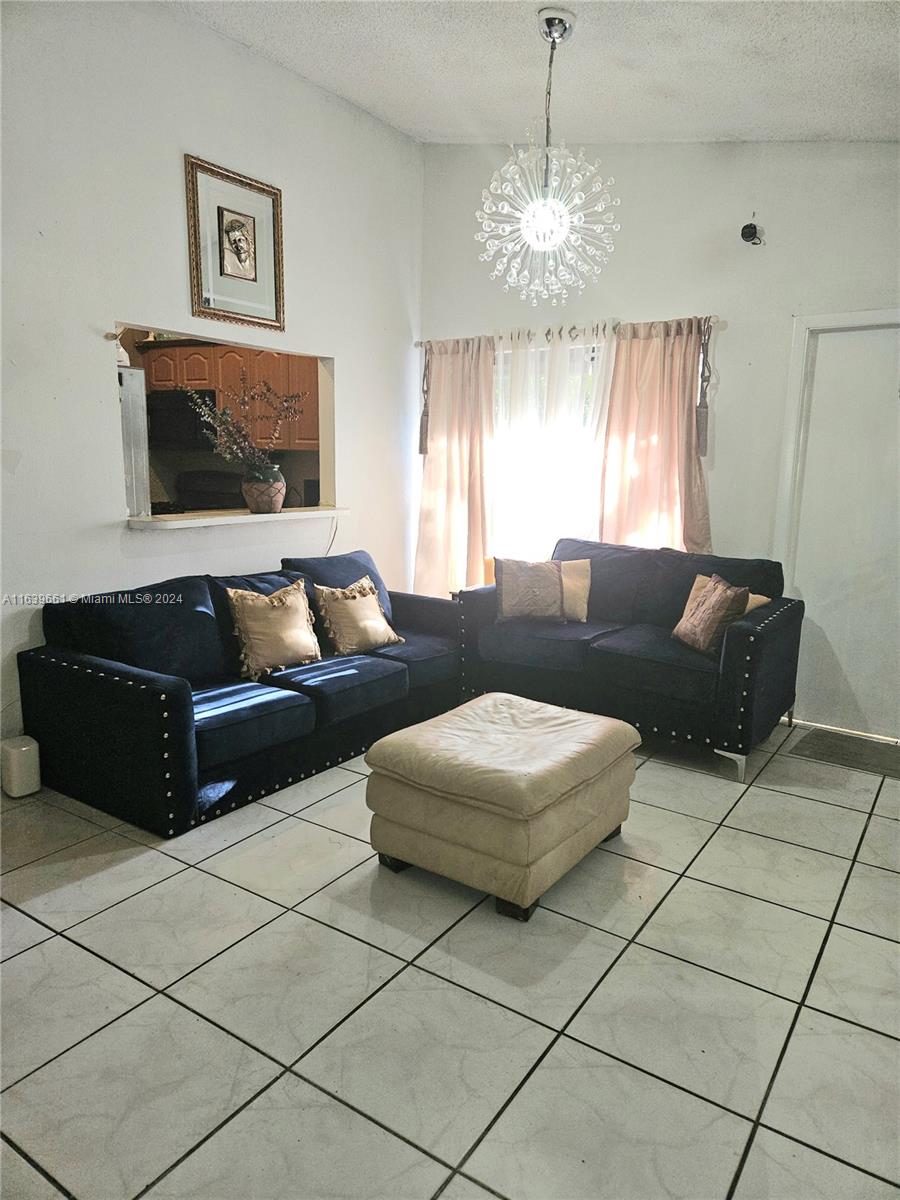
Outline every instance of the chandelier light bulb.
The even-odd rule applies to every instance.
[[[553,146],[550,135],[550,106],[553,60],[557,47],[571,35],[575,17],[561,10],[540,10],[541,34],[550,45],[545,117],[545,144],[513,148],[511,157],[494,173],[476,215],[479,227],[474,238],[484,245],[479,260],[492,264],[491,278],[503,281],[504,291],[518,291],[520,298],[534,304],[547,299],[554,305],[565,304],[571,293],[583,290],[587,281],[599,276],[614,250],[614,235],[621,228],[615,216],[620,201],[611,194],[614,178],[602,178],[599,161],[588,161],[582,148],[575,155],[564,142]]]

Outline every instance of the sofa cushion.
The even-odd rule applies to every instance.
[[[521,666],[576,671],[584,667],[589,649],[593,641],[621,628],[620,624],[593,621],[562,624],[552,620],[514,619],[485,627],[479,632],[478,646],[482,659]]]
[[[562,561],[588,559],[591,563],[591,584],[588,605],[588,621],[611,621],[629,625],[634,619],[639,591],[652,579],[654,567],[652,550],[594,542],[578,539],[560,539],[553,552],[553,558]]]
[[[371,555],[363,549],[345,554],[313,558],[282,558],[282,569],[302,573],[314,584],[327,587],[346,588],[367,574],[375,585],[381,606],[389,623],[392,618],[392,609],[388,591]],[[310,599],[315,600],[310,587]]]
[[[43,627],[48,644],[75,650],[136,667],[186,679],[193,683],[221,677],[228,672],[219,630],[207,582],[201,575],[176,578],[130,590],[95,595],[81,601],[46,605],[43,610]]]
[[[780,563],[763,559],[728,558],[705,554],[691,554],[669,549],[652,551],[653,571],[647,585],[639,593],[634,618],[635,622],[656,624],[671,630],[679,622],[697,574],[718,575],[733,587],[746,587],[752,592],[772,598],[782,596],[784,586],[783,570]]]
[[[315,727],[315,706],[308,697],[288,690],[246,681],[229,682],[193,690],[193,701],[198,764],[201,769],[237,759],[308,734]]]
[[[396,630],[404,638],[404,643],[382,647],[369,653],[388,660],[404,664],[407,669],[410,689],[441,683],[456,677],[460,674],[460,656],[458,643],[450,638],[404,630]]]
[[[267,677],[267,682],[276,687],[297,691],[315,700],[318,725],[344,720],[408,695],[409,690],[407,669],[403,663],[368,655],[334,657],[273,673]]]
[[[594,641],[590,648],[588,663],[589,670],[601,674],[604,687],[611,685],[697,704],[714,702],[718,677],[718,663],[674,639],[669,631],[653,624],[638,624],[625,628]]]
[[[304,577],[298,572],[285,570],[278,572],[262,572],[251,574],[219,577],[207,576],[211,599],[218,623],[228,673],[238,676],[242,674],[240,641],[235,631],[235,617],[227,595],[228,589],[242,590],[264,595],[270,595],[287,587]]]

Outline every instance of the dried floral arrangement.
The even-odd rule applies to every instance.
[[[305,393],[279,395],[267,381],[249,386],[246,373],[241,371],[239,391],[224,390],[227,403],[220,409],[215,402],[188,389],[191,404],[204,423],[204,432],[218,455],[228,462],[239,463],[250,469],[268,466],[271,462],[270,455],[278,440],[284,423],[297,421],[303,413],[302,404],[309,396]],[[271,430],[263,437],[258,439],[262,444],[255,444],[252,423],[254,418],[258,421],[261,416],[271,415]]]

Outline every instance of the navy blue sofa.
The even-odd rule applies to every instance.
[[[355,756],[384,734],[452,708],[460,701],[459,606],[453,601],[388,591],[370,555],[362,551],[319,559],[283,559],[280,571],[230,577],[187,576],[120,593],[108,593],[77,602],[45,605],[42,615],[46,644],[18,654],[24,730],[39,741],[43,782],[50,787],[164,837],[177,836],[206,821]],[[272,673],[258,683],[240,678],[238,645],[224,588],[237,587],[268,594],[304,577],[311,595],[313,583],[344,587],[367,573],[373,578],[389,621],[406,641],[362,655],[336,657]],[[328,642],[320,636],[324,656]]]
[[[742,780],[746,755],[773,730],[779,719],[793,707],[804,602],[783,597],[783,571],[779,562],[685,553],[669,549],[649,550],[575,539],[560,539],[552,553],[555,560],[591,559],[591,585],[586,624],[517,619],[497,621],[496,587],[464,589],[460,594],[463,649],[463,685],[466,696],[488,691],[507,691],[555,704],[616,716],[631,723],[646,736],[657,735],[710,747],[735,759]],[[672,637],[697,574],[714,574],[772,600],[729,626],[719,657],[713,658],[693,650]]]

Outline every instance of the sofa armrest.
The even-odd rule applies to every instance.
[[[459,640],[459,621],[460,611],[459,604],[454,600],[409,593],[390,591],[390,596],[394,625],[402,629],[433,634]]]
[[[47,645],[19,653],[18,661],[24,730],[39,742],[42,779],[47,785],[103,811],[166,837],[187,831],[196,819],[198,776],[191,687],[186,680]]]
[[[479,629],[496,622],[498,613],[497,602],[497,590],[496,585],[483,586],[462,589],[458,592],[463,620],[474,629]]]
[[[721,655],[717,706],[716,747],[745,754],[768,735],[794,703],[801,630],[805,607],[802,600],[781,597],[753,611],[732,624],[726,632]]]

